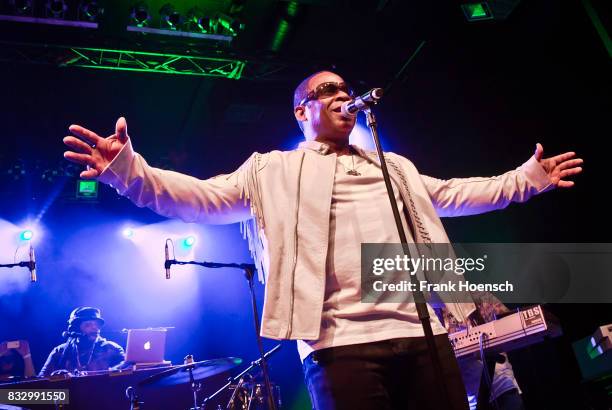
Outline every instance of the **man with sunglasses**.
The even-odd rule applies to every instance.
[[[124,117],[117,121],[115,134],[105,139],[78,125],[69,126],[73,135],[63,139],[72,150],[63,155],[69,160],[87,166],[80,177],[97,179],[112,186],[139,206],[146,206],[162,215],[206,223],[242,222],[254,259],[267,280],[261,334],[267,338],[297,340],[310,396],[315,409],[441,409],[438,384],[430,364],[420,323],[413,304],[360,304],[360,244],[368,242],[399,242],[376,154],[349,144],[349,135],[355,124],[355,118],[344,116],[340,110],[341,104],[352,99],[352,93],[339,75],[325,71],[310,75],[296,89],[294,95],[294,115],[306,139],[295,151],[255,153],[235,172],[202,180],[174,172],[150,167],[142,157],[133,151]],[[444,181],[421,175],[409,160],[396,154],[386,154],[399,208],[406,229],[410,221],[415,230],[407,230],[412,242],[449,243],[439,217],[475,214],[505,207],[512,202],[522,202],[534,195],[556,187],[570,187],[574,183],[563,179],[581,172],[580,161],[570,153],[542,159],[543,148],[538,143],[535,155],[517,169],[493,178],[467,178]],[[430,315],[452,408],[465,409],[467,405],[456,362],[443,328],[430,308]],[[465,320],[474,310],[473,304],[455,304],[447,308],[459,320]]]

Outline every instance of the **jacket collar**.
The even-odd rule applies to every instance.
[[[298,149],[306,149],[314,151],[322,155],[327,155],[330,151],[329,145],[313,140],[302,141],[298,146]]]
[[[306,149],[317,152],[322,155],[326,155],[330,153],[330,148],[327,144],[317,141],[311,140],[301,142],[298,146],[298,149]],[[351,144],[350,146],[356,154],[371,161],[372,161],[372,156],[366,151],[359,147],[355,145]],[[378,163],[375,159],[373,162]]]

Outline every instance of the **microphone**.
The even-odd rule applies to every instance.
[[[31,282],[37,282],[36,265],[34,249],[31,244],[29,250],[29,261],[28,268],[30,271],[30,276]]]
[[[170,279],[170,267],[171,265],[169,255],[169,250],[167,241],[166,240],[165,247],[165,262],[164,267],[165,265],[165,271],[166,279]]]
[[[83,334],[78,332],[68,331],[63,331],[62,334],[62,338],[78,338],[82,336],[83,336]]]
[[[351,101],[344,102],[341,106],[341,113],[346,117],[355,117],[358,112],[367,108],[371,105],[375,104],[382,98],[383,94],[383,88],[374,88],[362,95],[357,97]]]

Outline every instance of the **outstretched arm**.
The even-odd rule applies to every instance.
[[[582,170],[581,165],[584,160],[575,157],[575,152],[569,152],[548,158],[543,158],[543,147],[538,142],[534,155],[526,162],[516,169],[495,177],[456,178],[443,180],[421,175],[435,208],[440,216],[460,216],[477,214],[507,207],[512,202],[524,202],[534,195],[556,188],[568,188],[573,186],[575,182],[567,180],[568,177],[579,174]]]
[[[64,157],[70,161],[89,167],[80,174],[84,178],[94,178],[115,188],[122,195],[127,197],[138,206],[147,207],[164,216],[179,218],[188,222],[221,223],[231,223],[248,219],[252,216],[243,191],[242,172],[238,171],[228,175],[220,175],[206,180],[202,180],[186,175],[149,166],[141,156],[133,151],[127,132],[127,124],[123,117],[117,120],[115,134],[103,139],[95,133],[78,125],[70,125],[70,131],[79,138],[68,136],[64,138],[64,143],[74,150],[65,152]],[[241,170],[248,168],[245,163]]]
[[[534,155],[535,158],[545,171],[554,187],[569,188],[573,186],[575,182],[567,180],[567,178],[582,172],[582,168],[583,160],[579,158],[575,158],[575,152],[569,152],[551,157],[552,158],[542,158],[544,150],[541,144],[537,143]]]
[[[72,125],[68,128],[73,134],[79,137],[70,136],[66,136],[63,140],[66,145],[75,151],[65,151],[64,157],[72,162],[87,166],[87,170],[81,172],[80,177],[90,179],[98,177],[103,171],[114,159],[128,142],[129,138],[127,132],[127,124],[124,117],[120,117],[116,123],[115,133],[107,138],[102,138],[94,132],[78,125]]]

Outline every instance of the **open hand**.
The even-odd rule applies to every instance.
[[[568,152],[548,158],[542,158],[543,154],[543,148],[541,144],[537,142],[534,155],[536,159],[541,165],[547,174],[552,183],[555,187],[566,188],[572,187],[575,182],[567,180],[565,178],[582,173],[582,167],[578,166],[583,163],[583,160],[579,158],[575,158],[575,152]]]
[[[81,165],[88,166],[86,170],[80,173],[80,177],[86,179],[92,179],[98,177],[107,166],[116,156],[127,142],[129,138],[127,132],[127,124],[124,117],[120,117],[116,123],[115,133],[107,138],[102,138],[94,132],[82,127],[78,125],[71,125],[69,128],[70,132],[78,137],[70,136],[66,136],[62,141],[73,150],[64,152],[64,157],[70,161]]]

